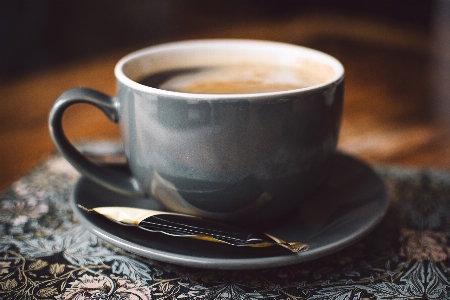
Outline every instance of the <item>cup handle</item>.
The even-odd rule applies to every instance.
[[[145,193],[141,185],[134,176],[125,171],[112,170],[98,165],[90,161],[75,148],[69,141],[64,133],[62,126],[62,118],[66,109],[72,105],[78,103],[87,103],[101,110],[112,122],[117,123],[119,119],[118,106],[115,100],[107,95],[91,89],[85,88],[75,88],[66,91],[59,96],[52,105],[49,116],[49,128],[51,136],[56,147],[63,156],[83,175],[89,179],[106,188],[118,193],[133,197],[146,197]]]

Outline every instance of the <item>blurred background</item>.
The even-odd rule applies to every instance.
[[[141,0],[125,1],[91,0],[66,1],[50,0],[0,0],[0,175],[0,190],[54,151],[47,129],[48,111],[55,97],[64,90],[74,86],[88,86],[112,95],[116,92],[113,71],[115,62],[130,51],[158,43],[183,39],[208,38],[245,38],[273,40],[299,44],[319,49],[336,57],[343,62],[347,72],[346,99],[340,148],[374,164],[388,164],[411,167],[425,167],[450,169],[450,74],[450,0],[232,0],[222,1],[200,0]],[[118,138],[117,128],[111,124],[95,109],[81,106],[70,110],[65,118],[65,128],[72,139]]]
[[[213,1],[209,0],[138,0],[126,1],[90,0],[67,1],[49,0],[38,1],[26,0],[5,1],[0,0],[0,37],[1,45],[0,66],[1,78],[7,78],[41,68],[46,68],[65,62],[133,46],[140,46],[161,40],[171,40],[189,34],[195,35],[196,32],[210,32],[214,37],[214,30],[230,26],[246,25],[259,22],[273,22],[295,18],[307,18],[313,14],[326,13],[338,14],[352,17],[376,19],[383,21],[397,23],[427,32],[433,29],[433,18],[436,2],[424,0],[391,1],[375,0],[358,1],[354,0],[242,0]]]

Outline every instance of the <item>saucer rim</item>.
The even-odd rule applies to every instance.
[[[77,203],[76,195],[84,181],[90,181],[83,176],[78,179],[72,190],[70,197],[70,205],[80,224],[101,239],[127,251],[148,258],[184,266],[208,269],[218,269],[241,270],[259,269],[285,266],[305,262],[331,254],[349,246],[373,230],[376,225],[384,218],[389,206],[389,201],[386,187],[380,177],[369,165],[350,155],[339,152],[335,156],[344,156],[351,159],[353,164],[358,164],[364,167],[366,172],[371,172],[382,185],[382,189],[383,195],[371,201],[380,204],[379,210],[374,214],[372,219],[366,220],[365,225],[347,235],[343,238],[337,239],[333,242],[320,245],[316,248],[291,255],[277,255],[269,257],[245,258],[231,258],[227,257],[219,258],[201,257],[190,254],[179,253],[156,249],[132,242],[117,236],[113,233],[98,227],[78,208]],[[97,186],[95,183],[89,182]],[[179,238],[174,237],[174,240]]]

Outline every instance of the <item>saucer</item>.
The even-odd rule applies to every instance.
[[[256,269],[286,266],[311,260],[330,254],[350,245],[369,232],[382,219],[388,208],[388,198],[386,189],[380,177],[366,164],[348,155],[338,153],[335,157],[329,175],[320,186],[310,197],[307,203],[275,225],[263,231],[269,234],[289,242],[299,241],[309,245],[309,249],[296,254],[278,246],[263,248],[239,247],[223,244],[186,238],[169,236],[159,233],[148,232],[132,226],[124,226],[113,222],[100,215],[86,212],[78,207],[78,204],[90,208],[105,206],[126,206],[159,210],[165,210],[155,199],[132,198],[111,192],[83,177],[78,180],[72,193],[71,204],[75,214],[80,223],[100,238],[122,249],[152,259],[185,266],[216,269]]]

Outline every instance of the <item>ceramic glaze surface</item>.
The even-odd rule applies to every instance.
[[[126,155],[131,169],[147,193],[154,196],[173,211],[181,212],[221,219],[247,219],[258,210],[256,218],[260,220],[283,213],[309,193],[319,182],[335,151],[338,136],[342,106],[343,82],[323,87],[320,91],[292,93],[284,98],[277,96],[268,96],[255,100],[237,99],[231,102],[213,98],[196,100],[172,97],[138,91],[119,83],[120,125],[125,142]]]

